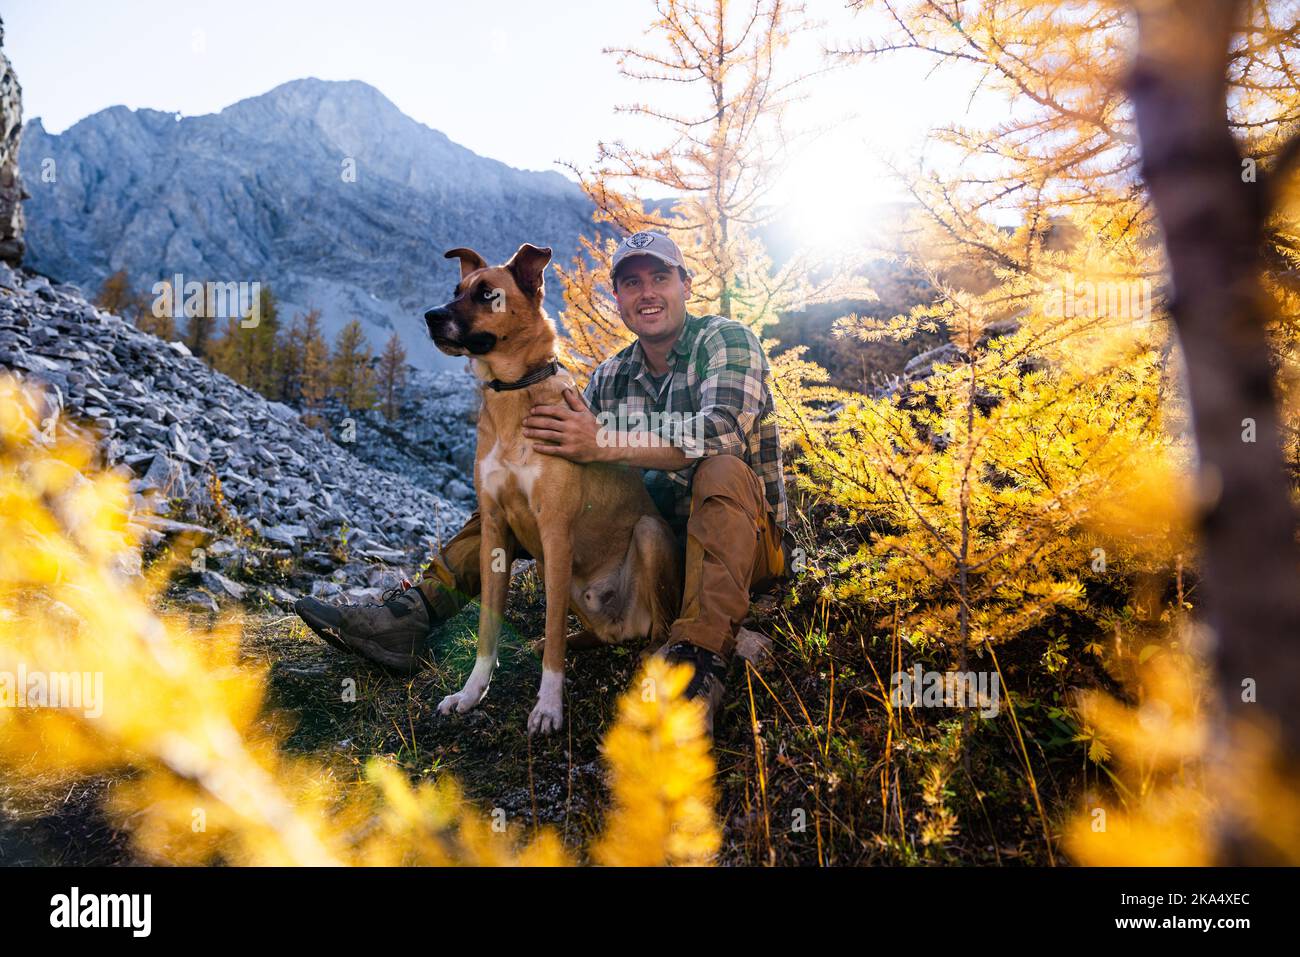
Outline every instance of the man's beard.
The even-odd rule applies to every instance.
[[[666,327],[664,331],[653,333],[637,332],[624,317],[625,324],[636,333],[637,337],[644,342],[655,344],[673,341],[680,335],[684,327],[685,317],[684,303],[677,311],[666,305],[664,311],[667,316],[674,316],[675,320],[670,328]]]

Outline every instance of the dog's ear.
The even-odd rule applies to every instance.
[[[448,251],[443,256],[448,259],[458,258],[460,262],[462,280],[471,273],[479,269],[485,268],[487,264],[479,254],[471,249],[459,247]]]
[[[552,256],[552,250],[548,247],[537,247],[524,242],[505,265],[511,272],[520,288],[527,294],[534,297],[539,296],[544,286],[544,271]]]

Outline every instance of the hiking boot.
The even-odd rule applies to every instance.
[[[673,664],[686,663],[692,665],[694,673],[683,694],[684,700],[702,700],[705,704],[705,729],[709,735],[713,736],[714,716],[723,696],[728,665],[727,661],[716,653],[686,641],[680,641],[666,647],[662,653],[665,659]]]
[[[439,609],[431,605],[421,590],[405,582],[384,592],[379,604],[331,605],[312,597],[302,597],[295,602],[294,610],[325,642],[340,650],[359,655],[398,672],[411,673],[423,666],[422,657],[428,649],[428,638],[435,626],[455,613],[455,602],[450,595],[439,594],[440,604],[448,607]]]

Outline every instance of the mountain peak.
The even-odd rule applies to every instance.
[[[111,107],[81,121],[62,134],[36,133],[19,157],[28,178],[28,263],[47,274],[93,289],[122,267],[138,289],[179,272],[201,280],[265,282],[284,305],[284,316],[319,307],[329,336],[352,318],[361,319],[376,350],[396,331],[414,362],[427,368],[451,363],[431,346],[420,315],[454,283],[455,268],[441,258],[445,249],[471,245],[491,261],[503,262],[525,241],[556,248],[559,263],[578,253],[578,237],[592,230],[591,204],[578,186],[557,173],[523,171],[478,155],[403,113],[373,85],[304,77],[229,106],[217,113],[179,119],[174,113]],[[39,164],[47,157],[57,162],[58,180],[42,181]],[[560,307],[560,283],[549,283],[548,308]]]
[[[360,80],[326,80],[314,77],[306,77],[285,82],[264,93],[238,101],[222,111],[234,110],[252,102],[268,102],[290,111],[316,107],[324,100],[344,105],[376,108],[400,113],[395,105],[377,88]]]

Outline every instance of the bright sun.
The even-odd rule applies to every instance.
[[[790,164],[774,192],[775,203],[785,209],[780,218],[791,241],[800,246],[827,251],[852,243],[860,243],[872,238],[883,205],[904,201],[904,192],[885,166],[860,147],[856,149],[811,148]]]

